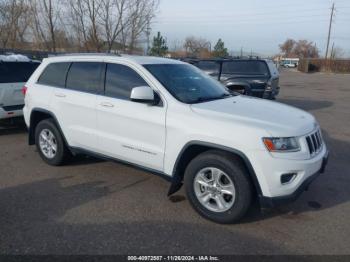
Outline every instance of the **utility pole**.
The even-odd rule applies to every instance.
[[[149,55],[150,47],[150,33],[151,35],[150,21],[148,21],[147,24],[146,32],[147,40],[146,55]]]
[[[333,19],[335,5],[334,2],[333,2],[331,10],[331,13],[330,20],[328,33],[327,44],[325,57],[327,60],[328,54],[329,44],[330,40],[331,30]]]
[[[333,41],[330,55],[331,60],[332,59],[336,58],[332,56],[334,56],[334,43]]]

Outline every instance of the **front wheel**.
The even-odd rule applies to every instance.
[[[192,160],[186,169],[185,174],[185,181],[186,191],[189,201],[196,211],[204,217],[218,223],[232,223],[236,222],[245,215],[251,203],[252,195],[252,190],[250,181],[248,175],[244,166],[238,158],[224,152],[213,150],[201,154]]]

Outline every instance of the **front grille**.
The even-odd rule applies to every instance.
[[[317,130],[317,131],[306,137],[306,140],[311,157],[312,156],[320,152],[322,148],[323,142],[321,134],[319,130]]]

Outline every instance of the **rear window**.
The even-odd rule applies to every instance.
[[[101,75],[103,68],[105,65],[104,63],[92,62],[74,62],[71,66],[67,75],[66,88],[79,91],[91,93],[97,93],[101,88]]]
[[[41,84],[58,87],[65,87],[66,75],[70,65],[71,64],[66,62],[62,62],[60,63],[52,63],[47,66],[40,77],[38,81],[39,84]]]
[[[257,61],[251,60],[253,61],[234,61],[224,62],[222,66],[222,74],[237,74],[262,75],[269,75],[269,71],[267,66],[265,62],[263,61]]]
[[[212,73],[219,73],[220,67],[219,63],[212,61],[201,61],[195,64],[195,65],[202,70],[205,71]]]
[[[0,83],[12,83],[23,82],[27,82],[30,77],[35,70],[39,65],[41,63],[35,62],[0,62]]]

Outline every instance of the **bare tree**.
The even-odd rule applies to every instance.
[[[197,38],[193,36],[192,36],[185,38],[184,47],[185,49],[188,54],[189,55],[194,57],[203,56],[200,54],[204,54],[204,56],[207,56],[203,53],[209,53],[210,51],[210,45],[211,45],[209,41],[203,38]]]
[[[311,58],[318,58],[319,56],[319,51],[315,44],[312,42],[305,40],[300,40],[296,41],[292,39],[287,39],[284,43],[279,46],[281,50],[287,58],[288,57]]]
[[[28,4],[26,0],[2,0],[0,3],[0,36],[1,44],[3,48],[20,48],[25,42],[25,34],[28,28],[28,20],[30,16],[28,14],[29,8]]]
[[[85,51],[101,51],[103,44],[101,36],[101,29],[99,17],[101,13],[102,5],[102,0],[69,0],[70,17],[72,30],[73,35],[76,37],[80,47],[82,42]]]
[[[313,42],[310,42],[306,40],[298,40],[300,41],[296,42],[293,52],[297,57],[304,58],[318,58],[319,56],[319,51]]]
[[[287,57],[289,57],[291,55],[296,43],[296,41],[292,39],[287,39],[283,44],[279,45],[279,47],[282,53]]]
[[[103,29],[103,36],[106,42],[107,46],[107,52],[111,52],[112,48],[116,41],[121,35],[124,29],[128,26],[129,22],[128,15],[127,13],[128,9],[127,0],[102,0],[102,7],[100,11],[99,17],[101,21],[101,25]]]
[[[128,29],[129,39],[128,47],[131,54],[134,50],[137,44],[137,41],[142,34],[148,31],[152,20],[155,16],[155,13],[157,9],[159,4],[159,0],[129,0],[128,5],[130,18],[129,19],[130,22],[127,31]]]
[[[32,8],[33,20],[32,27],[37,44],[40,46],[43,44],[47,50],[55,52],[57,47],[57,41],[56,36],[57,32],[62,30],[61,28],[62,24],[60,11],[61,9],[60,1],[52,0],[31,0]]]

